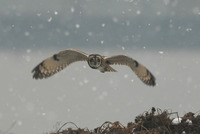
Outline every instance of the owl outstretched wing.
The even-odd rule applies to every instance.
[[[49,77],[60,71],[66,67],[70,64],[77,61],[87,61],[88,55],[88,54],[82,52],[74,49],[70,49],[59,52],[48,58],[43,61],[32,70],[33,76],[33,78],[37,79],[41,79]]]
[[[130,67],[141,80],[142,81],[146,84],[151,86],[155,86],[156,82],[155,83],[155,78],[151,72],[145,67],[141,64],[135,60],[127,56],[123,55],[115,55],[117,56],[106,57],[105,59],[107,64],[112,65],[118,64],[119,65],[125,65]]]

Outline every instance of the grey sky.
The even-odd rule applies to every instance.
[[[118,16],[116,17],[125,16],[133,17],[136,11],[140,10],[142,15],[143,14],[144,14],[148,16],[152,16],[159,12],[164,15],[168,15],[172,14],[182,16],[194,15],[194,13],[198,14],[199,7],[200,3],[200,1],[196,0],[141,0],[108,0],[110,1],[104,0],[57,0],[59,1],[51,0],[46,1],[34,0],[8,0],[10,1],[1,0],[0,10],[3,15],[15,12],[17,14],[24,13],[28,15],[28,14],[41,13],[45,13],[49,11],[55,10],[59,12],[65,11],[69,11],[70,13],[70,9],[74,7],[79,7],[82,11],[88,15],[97,16]]]
[[[107,120],[114,121],[118,120],[124,124],[133,120],[135,116],[149,109],[153,106],[165,109],[170,109],[182,113],[190,111],[195,112],[199,110],[199,102],[200,82],[199,73],[200,63],[199,59],[200,41],[200,0],[0,0],[0,87],[1,91],[0,96],[0,132],[7,129],[14,121],[16,123],[15,127],[10,131],[16,134],[28,133],[33,134],[39,134],[53,130],[53,126],[58,122],[65,123],[63,122],[72,121],[81,127],[89,127],[90,130],[100,125]],[[107,56],[118,54],[122,54],[129,55],[143,64],[155,75],[158,84],[154,89],[143,84],[134,74],[128,67],[113,66],[119,72],[102,74],[95,70],[90,69],[87,63],[76,63],[71,65],[66,69],[53,77],[45,80],[33,80],[31,70],[40,62],[46,58],[60,51],[69,48],[74,48],[89,53],[98,53]]]

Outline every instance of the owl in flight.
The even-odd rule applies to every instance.
[[[149,70],[141,64],[135,60],[127,56],[123,55],[117,55],[109,57],[105,56],[102,56],[98,54],[91,54],[89,55],[83,52],[73,49],[69,49],[60,52],[48,58],[43,61],[32,70],[33,76],[33,78],[37,79],[41,79],[49,77],[60,71],[69,65],[74,62],[81,61],[87,61],[89,66],[93,69],[97,69],[101,71],[100,72],[104,73],[105,72],[118,72],[109,65],[125,65],[131,68],[134,73],[139,77],[141,81],[150,86],[155,86],[156,82],[155,83],[155,78]]]

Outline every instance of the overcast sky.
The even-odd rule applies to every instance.
[[[1,91],[0,96],[0,133],[6,130],[12,123],[16,123],[14,127],[10,132],[17,134],[27,133],[34,134],[39,134],[53,130],[56,123],[72,121],[81,127],[89,127],[89,129],[99,126],[105,121],[119,121],[126,125],[129,121],[133,121],[135,117],[154,106],[157,108],[168,109],[180,112],[180,115],[190,111],[195,112],[199,110],[200,78],[200,58],[199,60],[200,40],[200,0],[67,0],[0,0],[0,87]],[[144,85],[128,67],[118,66],[112,66],[119,71],[116,73],[107,73],[103,74],[90,68],[86,62],[74,63],[61,72],[49,79],[36,81],[32,79],[31,70],[39,63],[46,58],[60,51],[69,48],[74,48],[89,53],[98,53],[107,56],[119,54],[125,54],[137,60],[147,67],[156,76],[157,86],[153,88]]]
[[[1,15],[3,15],[15,12],[17,14],[34,14],[38,12],[39,13],[45,13],[49,11],[55,10],[59,12],[66,11],[70,11],[72,7],[80,7],[84,14],[95,16],[118,16],[116,17],[125,16],[132,16],[134,15],[136,11],[140,10],[141,14],[145,14],[148,18],[148,16],[152,16],[159,12],[163,15],[167,15],[167,16],[172,14],[177,15],[184,17],[191,15],[197,14],[199,13],[199,9],[200,1],[196,0],[189,0],[191,1],[185,0],[108,0],[110,1],[104,0],[67,0],[69,1],[63,0],[57,0],[59,1],[52,0],[44,1],[36,0],[32,1],[22,0],[8,0],[10,1],[1,0],[0,11],[1,11]],[[69,12],[65,12],[66,14]]]
[[[16,50],[26,49],[43,48],[47,49],[54,47],[65,49],[71,47],[75,48],[86,47],[96,47],[104,49],[109,47],[120,48],[123,46],[132,49],[132,47],[141,49],[146,48],[159,50],[167,47],[171,47],[171,49],[192,49],[196,50],[199,46],[200,26],[199,28],[200,14],[200,8],[199,10],[200,1],[194,0],[189,1],[187,0],[108,0],[68,0],[70,1],[62,0],[46,0],[42,1],[36,0],[32,1],[22,0],[10,0],[8,1],[2,0],[0,6],[0,29],[1,33],[0,40],[0,48],[4,48]]]

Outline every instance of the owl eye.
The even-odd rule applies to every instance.
[[[90,62],[94,62],[94,59],[92,58],[91,57]]]
[[[102,61],[98,58],[97,61],[98,62]]]

